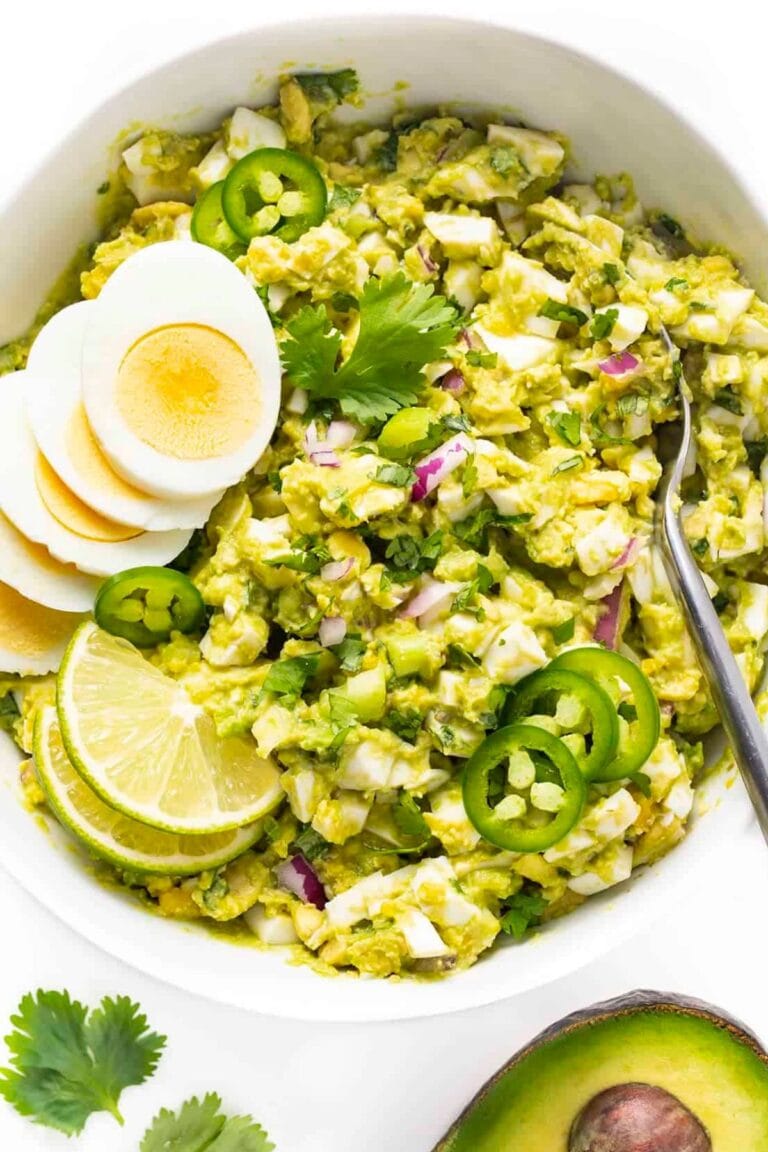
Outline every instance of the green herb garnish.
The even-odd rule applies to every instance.
[[[184,1102],[176,1114],[165,1108],[159,1112],[141,1141],[140,1152],[273,1152],[275,1147],[262,1127],[250,1115],[230,1117],[221,1112],[222,1102],[218,1094],[210,1093],[201,1099],[194,1097]]]
[[[581,416],[575,412],[561,412],[551,411],[548,416],[548,421],[556,433],[563,442],[571,446],[579,446],[581,439]]]

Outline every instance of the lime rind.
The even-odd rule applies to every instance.
[[[62,738],[68,756],[79,774],[106,805],[144,824],[166,832],[197,835],[211,835],[240,828],[272,812],[284,799],[278,767],[256,755],[255,745],[246,737],[217,737],[212,720],[190,700],[183,688],[153,666],[127,641],[109,635],[88,620],[76,630],[62,660],[57,683],[57,709]],[[93,665],[91,679],[75,683],[78,672],[89,659]],[[221,795],[229,803],[220,805]],[[238,794],[240,803],[231,802]]]
[[[37,775],[51,809],[61,824],[72,833],[94,854],[119,868],[158,875],[193,875],[205,870],[221,867],[249,849],[262,836],[263,826],[260,820],[244,828],[209,836],[192,836],[163,832],[139,823],[107,806],[79,775],[66,754],[61,737],[56,709],[48,705],[37,714],[34,736],[34,759]]]

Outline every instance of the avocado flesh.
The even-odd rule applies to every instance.
[[[525,1053],[485,1089],[439,1147],[437,1152],[568,1152],[568,1134],[575,1119],[592,1097],[610,1086],[631,1082],[644,1082],[664,1088],[685,1104],[707,1129],[715,1152],[768,1152],[768,1063],[733,1031],[706,1016],[682,1013],[667,1008],[599,1018],[575,1027]]]

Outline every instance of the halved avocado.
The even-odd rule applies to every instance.
[[[481,1090],[433,1152],[644,1152],[768,1152],[768,1053],[742,1025],[702,1002],[669,994],[640,991],[574,1013],[546,1030],[502,1068]]]

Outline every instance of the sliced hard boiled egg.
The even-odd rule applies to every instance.
[[[43,545],[58,560],[75,566],[84,572],[105,576],[133,566],[166,564],[182,551],[191,536],[190,531],[143,532],[100,516],[82,502],[57,476],[39,451],[27,423],[23,404],[24,372],[9,375],[4,382],[4,410],[0,430],[0,509],[21,533],[35,543]]]
[[[32,602],[8,585],[0,582],[0,672],[24,675],[41,675],[57,670],[67,645],[82,617],[78,615],[54,610]]]
[[[176,499],[205,496],[238,481],[258,460],[272,437],[279,410],[281,372],[276,340],[266,311],[252,286],[227,258],[202,244],[157,243],[129,257],[110,278],[99,297],[83,344],[83,396],[88,419],[101,447],[115,469],[131,483],[157,496]]]
[[[86,504],[104,516],[124,524],[153,531],[200,527],[205,523],[220,493],[195,500],[162,501],[139,490],[116,473],[99,447],[88,422],[82,400],[81,371],[83,338],[97,301],[83,301],[61,310],[40,331],[30,350],[24,384],[27,417],[39,448],[66,485]]]
[[[11,587],[28,600],[63,613],[83,613],[92,609],[101,581],[53,558],[43,547],[28,540],[0,512],[0,582]]]

